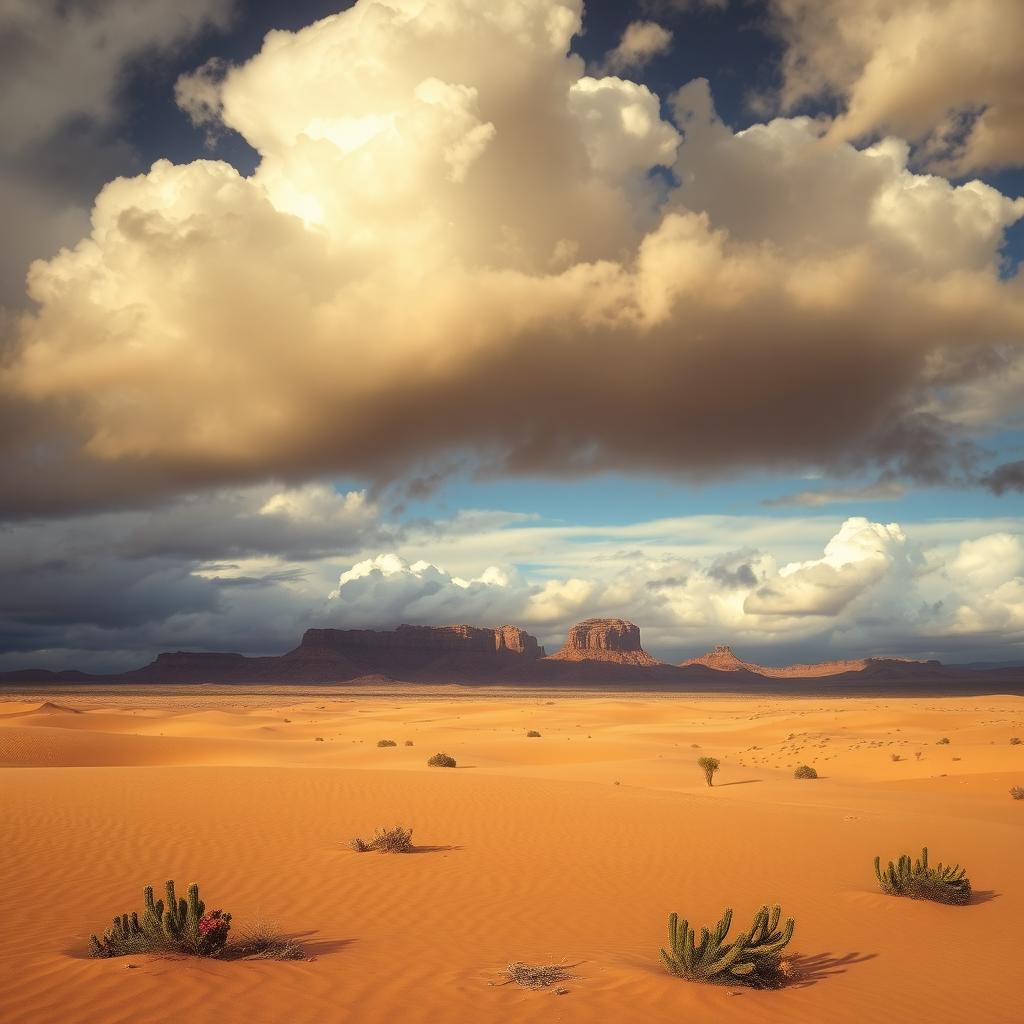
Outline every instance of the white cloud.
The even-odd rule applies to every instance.
[[[882,525],[860,518],[850,518],[828,543],[821,558],[782,566],[775,577],[748,595],[744,605],[745,612],[757,615],[816,615],[835,616],[886,576],[897,561],[905,561],[906,536],[897,524]]]
[[[487,568],[476,578],[466,580],[422,559],[409,564],[395,553],[384,553],[357,563],[340,575],[337,586],[328,596],[328,604],[324,612],[325,620],[335,625],[378,627],[392,627],[405,622],[428,625],[468,622],[475,625],[499,625],[512,620],[508,617],[521,610],[523,590],[505,571],[493,566]]]
[[[924,145],[924,151],[938,164],[961,175],[990,167],[1024,164],[1024,66],[1019,45],[1024,35],[1024,6],[1013,0],[772,0],[771,8],[776,28],[787,45],[782,100],[787,107],[829,93],[839,94],[846,106],[828,132],[831,138],[844,141],[876,133],[893,132]]]
[[[0,220],[4,225],[4,242],[0,265],[0,302],[15,307],[23,302],[25,273],[31,259],[50,256],[63,245],[73,244],[88,228],[88,206],[93,190],[120,166],[133,165],[131,149],[118,141],[113,131],[122,115],[124,75],[130,63],[144,53],[166,56],[205,30],[226,27],[231,17],[235,0],[98,0],[86,3],[68,3],[61,0],[6,0],[0,20],[0,204]]]
[[[604,56],[601,66],[602,70],[614,74],[642,68],[655,57],[664,54],[671,48],[674,33],[653,21],[635,21],[628,24],[618,44]]]
[[[344,496],[312,516],[260,513],[274,493],[264,489],[194,501],[159,513],[118,513],[61,522],[13,525],[0,532],[0,570],[8,584],[0,598],[0,668],[32,664],[131,667],[166,649],[230,649],[271,654],[289,649],[307,626],[390,628],[403,622],[426,624],[520,625],[554,651],[573,622],[593,615],[622,616],[640,624],[646,647],[660,657],[679,661],[722,641],[766,664],[882,653],[962,660],[1012,658],[1024,643],[1024,537],[1018,520],[881,524],[863,518],[698,516],[614,526],[565,526],[490,514],[403,526],[367,520],[359,507],[344,523],[337,518]]]
[[[908,170],[906,145],[889,139],[862,150],[824,137],[826,124],[783,118],[735,134],[715,118],[706,84],[690,83],[674,103],[684,142],[647,87],[616,77],[592,78],[569,48],[583,14],[579,0],[361,0],[355,6],[296,32],[271,32],[259,54],[239,66],[183,80],[178,98],[200,121],[215,113],[257,149],[261,163],[249,178],[220,161],[158,162],[145,174],[111,181],[96,199],[90,236],[30,272],[34,312],[24,317],[0,378],[4,406],[18,408],[16,440],[0,439],[4,501],[23,510],[52,509],[55,479],[67,504],[166,494],[212,485],[345,473],[384,482],[457,464],[493,474],[573,475],[609,469],[709,476],[760,466],[864,472],[872,466],[922,480],[953,473],[958,440],[993,423],[943,420],[948,394],[977,376],[995,345],[1017,353],[1024,342],[1024,289],[999,275],[998,246],[1024,205],[977,181],[958,186]],[[962,377],[936,381],[936,366],[949,352]],[[669,164],[680,187],[655,170]]]

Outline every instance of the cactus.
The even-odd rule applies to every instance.
[[[699,941],[695,940],[694,930],[674,912],[669,917],[669,951],[661,949],[661,956],[669,972],[675,976],[694,981],[746,983],[760,988],[780,983],[781,952],[792,938],[795,922],[791,917],[779,931],[781,908],[777,905],[771,908],[764,906],[758,911],[749,930],[740,934],[733,943],[724,942],[732,924],[732,910],[727,907],[714,932],[702,927]]]
[[[880,858],[876,856],[874,860],[875,873],[883,892],[893,895],[960,905],[968,903],[971,895],[971,885],[965,869],[957,865],[945,866],[940,862],[935,868],[928,865],[928,849],[923,847],[920,859],[912,863],[909,855],[902,855],[895,865],[891,860],[886,869],[882,871]]]
[[[712,779],[714,775],[720,767],[719,761],[712,757],[702,757],[698,759],[698,764],[704,773],[708,787],[713,785]]]
[[[114,918],[113,928],[104,933],[102,940],[95,935],[90,936],[90,956],[108,957],[147,952],[172,951],[201,956],[215,956],[224,948],[230,928],[231,915],[217,910],[207,914],[196,883],[190,884],[186,898],[177,898],[174,881],[166,882],[166,900],[154,900],[152,886],[144,888],[144,909],[141,923],[136,912]]]

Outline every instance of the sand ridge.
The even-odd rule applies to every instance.
[[[307,694],[86,694],[0,702],[0,777],[4,836],[0,872],[7,926],[0,934],[0,1005],[16,1024],[157,1021],[145,1008],[160,1004],[173,977],[176,1019],[310,1022],[338,1019],[477,1022],[647,1020],[679,1016],[720,1021],[1010,1021],[1017,1012],[1019,947],[1003,941],[1024,908],[1019,876],[1024,810],[1006,791],[1024,780],[1024,748],[1008,741],[1024,732],[1024,699],[1014,697],[931,699],[781,699],[527,693],[454,697],[330,690]],[[145,957],[97,962],[83,958],[88,933],[140,902],[142,885],[200,880],[205,897],[243,919],[271,918],[303,940],[314,960],[296,963],[169,962]],[[731,904],[740,923],[763,902],[777,902],[798,921],[793,945],[802,979],[780,992],[686,984],[666,974],[657,959],[670,910],[710,925]],[[977,892],[970,906],[953,908],[884,897],[873,883],[871,858],[916,851],[927,842],[934,857],[966,863]],[[511,960],[577,963],[564,996],[491,985]],[[353,854],[347,840],[397,822],[410,825],[423,853],[405,857]],[[694,761],[705,753],[722,760],[715,787],[707,788]],[[439,749],[458,758],[457,770],[428,769],[424,761]],[[794,764],[812,763],[823,777],[812,783],[791,778]]]

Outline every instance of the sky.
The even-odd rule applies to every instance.
[[[0,666],[128,670],[166,649],[284,652],[311,626],[390,628],[400,623],[520,624],[554,650],[575,620],[616,615],[635,621],[653,654],[678,661],[722,642],[767,665],[875,654],[1024,664],[1024,55],[1024,6],[1017,0],[422,0],[274,3],[258,0],[0,0]]]

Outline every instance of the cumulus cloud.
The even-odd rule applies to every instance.
[[[521,609],[522,587],[513,583],[512,576],[495,566],[485,568],[476,579],[464,579],[424,560],[408,563],[395,553],[385,553],[357,563],[340,575],[337,586],[329,595],[324,614],[331,623],[368,627],[394,626],[405,622],[424,625],[467,622],[485,625],[502,624]]]
[[[1024,643],[1024,540],[1018,520],[884,524],[857,517],[846,520],[707,516],[584,528],[540,523],[513,516],[468,514],[429,524],[390,524],[356,498],[253,489],[206,498],[208,515],[224,525],[200,529],[201,510],[109,514],[84,520],[23,523],[0,532],[0,569],[7,583],[0,597],[0,670],[34,664],[51,667],[131,668],[162,650],[196,649],[275,653],[290,649],[307,626],[390,628],[401,623],[523,625],[554,651],[573,622],[592,615],[622,615],[640,624],[649,651],[677,661],[724,641],[749,657],[771,663],[882,653],[961,660],[1013,658]]]
[[[772,22],[787,46],[783,66],[782,102],[789,108],[829,93],[838,96],[845,106],[830,128],[829,137],[843,141],[880,133],[894,133],[921,144],[929,160],[957,174],[1024,163],[1024,66],[1019,39],[1024,38],[1024,7],[1016,0],[810,0],[771,0]]]
[[[250,178],[220,161],[158,162],[146,174],[111,181],[97,197],[88,238],[32,268],[28,289],[37,309],[23,318],[0,384],[18,433],[0,438],[0,499],[9,511],[28,512],[273,478],[294,481],[337,470],[378,482],[441,471],[454,460],[488,474],[580,474],[609,469],[707,476],[750,467],[820,467],[843,472],[878,466],[932,480],[957,460],[956,438],[934,403],[936,354],[1019,348],[1024,335],[1024,288],[999,276],[998,253],[1005,229],[1024,213],[1024,205],[977,181],[958,186],[908,170],[906,144],[888,139],[863,150],[824,138],[828,125],[783,118],[735,134],[716,118],[705,82],[681,90],[671,124],[648,88],[620,77],[591,77],[569,47],[582,22],[580,1],[364,0],[298,32],[272,32],[251,61],[184,79],[177,95],[192,117],[238,131],[261,156]]]
[[[905,560],[906,536],[897,524],[884,525],[853,517],[845,522],[839,532],[829,541],[821,558],[782,566],[774,578],[749,594],[744,602],[744,611],[759,615],[836,615],[886,576],[897,561]]]
[[[392,626],[402,623],[466,622],[489,626],[511,621],[532,631],[552,650],[560,644],[570,623],[591,615],[622,615],[642,625],[646,646],[663,657],[680,659],[719,642],[730,642],[768,661],[789,658],[858,656],[879,653],[964,657],[983,652],[1008,656],[1024,639],[1024,543],[1019,533],[993,531],[979,522],[976,536],[963,537],[963,524],[947,524],[941,533],[854,517],[840,523],[815,556],[787,561],[780,557],[785,549],[771,522],[723,520],[716,527],[696,519],[595,530],[602,539],[571,542],[561,530],[552,538],[548,558],[544,542],[535,542],[530,573],[509,562],[471,576],[449,572],[432,562],[394,553],[372,556],[345,569],[318,622],[338,626]],[[680,534],[691,528],[711,531],[716,536],[704,549],[689,551]],[[634,531],[647,539],[643,548],[615,551],[611,546]],[[515,552],[517,530],[503,544],[500,532],[487,538],[488,549]],[[480,553],[478,545],[459,553],[457,544],[448,553],[471,561]],[[726,543],[738,536],[763,543],[730,549]],[[521,532],[545,535],[545,527],[527,526]],[[405,550],[417,550],[414,537]]]
[[[602,69],[613,74],[642,68],[655,57],[664,54],[671,48],[673,33],[656,22],[650,21],[635,21],[628,24],[618,44],[605,55],[601,63]]]
[[[113,133],[123,107],[122,91],[127,67],[145,53],[164,56],[205,30],[228,25],[235,0],[181,0],[173,4],[152,0],[10,0],[4,4],[0,35],[0,217],[5,227],[5,241],[0,254],[0,303],[19,304],[23,298],[25,272],[32,258],[49,256],[62,245],[74,243],[89,228],[88,206],[97,188],[121,168],[135,165],[132,150]]]
[[[148,510],[111,512],[84,518],[38,520],[0,525],[0,666],[24,666],[29,651],[34,661],[53,667],[132,667],[151,658],[155,650],[182,647],[220,649],[241,646],[254,652],[275,653],[290,645],[323,602],[332,572],[329,559],[349,557],[366,546],[397,541],[401,529],[382,522],[378,508],[361,492],[338,493],[327,487],[311,485],[298,489],[260,487],[192,496]]]

